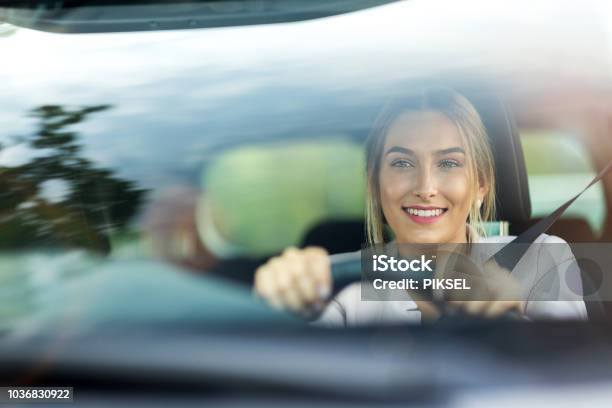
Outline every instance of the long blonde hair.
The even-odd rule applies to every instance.
[[[397,117],[404,113],[412,111],[435,111],[444,115],[456,125],[466,151],[468,171],[470,175],[470,183],[475,186],[479,183],[488,186],[488,190],[482,201],[482,205],[479,209],[476,202],[471,203],[467,222],[478,234],[487,235],[482,225],[486,221],[492,221],[495,214],[495,185],[494,162],[486,131],[479,114],[471,103],[463,96],[450,88],[442,87],[431,87],[422,89],[408,96],[392,100],[382,109],[366,142],[367,187],[366,210],[366,235],[370,245],[384,243],[384,224],[386,223],[382,209],[380,194],[379,175],[386,136],[391,125]],[[473,238],[468,232],[467,237],[469,243]]]

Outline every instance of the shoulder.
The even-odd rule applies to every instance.
[[[549,264],[562,263],[567,261],[573,259],[573,254],[569,244],[563,238],[553,235],[545,234],[541,234],[533,243],[527,252],[527,257],[535,257],[541,262],[545,261]],[[517,237],[515,236],[492,236],[488,237],[483,237],[477,242],[482,243],[501,244],[510,243]]]

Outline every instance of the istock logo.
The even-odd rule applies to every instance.
[[[432,256],[431,259],[427,259],[425,255],[421,255],[419,259],[413,259],[409,260],[405,259],[399,259],[399,260],[392,256],[382,255],[373,255],[373,271],[381,271],[379,272],[391,271],[395,272],[399,271],[404,272],[409,271],[418,272],[422,272],[426,271],[433,272],[432,268],[429,266],[436,256]]]

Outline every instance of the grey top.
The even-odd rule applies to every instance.
[[[355,283],[342,290],[329,304],[314,324],[331,327],[349,327],[353,326],[407,323],[421,323],[421,313],[408,293],[404,291],[402,295],[406,299],[389,301],[369,301],[361,300],[361,283]],[[513,277],[522,282],[523,290],[532,291],[525,295],[532,295],[534,287],[546,291],[546,286],[541,284],[543,274],[553,271],[550,275],[558,278],[565,275],[565,270],[576,260],[567,242],[556,236],[542,234],[533,244],[557,244],[555,245],[532,245],[513,270]],[[561,319],[588,320],[586,307],[581,295],[576,293],[576,287],[571,291],[565,279],[558,279],[558,291],[555,295],[555,300],[526,300],[525,316],[530,320],[545,319]],[[495,236],[483,238],[477,236],[474,242],[483,243],[507,243],[513,240],[514,236]],[[538,296],[525,296],[525,299],[542,298]]]

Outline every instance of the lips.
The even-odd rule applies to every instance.
[[[436,222],[443,217],[446,212],[447,212],[448,208],[441,207],[427,206],[429,207],[421,206],[405,206],[401,208],[409,217],[413,221],[420,224],[430,224]]]

